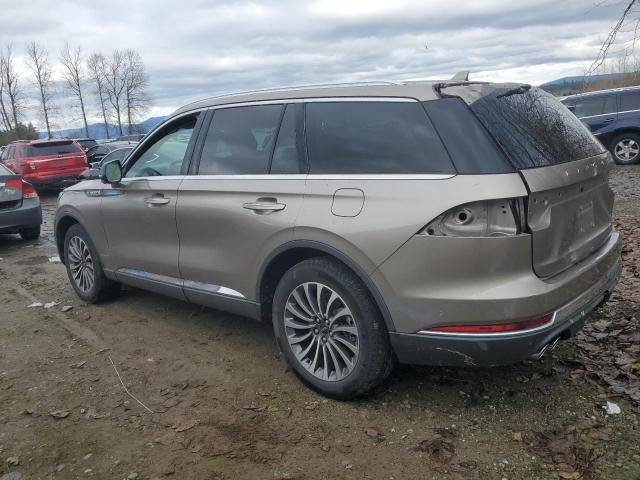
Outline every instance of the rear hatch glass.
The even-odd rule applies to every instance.
[[[584,259],[602,246],[612,232],[611,221],[613,194],[608,185],[608,175],[612,165],[609,154],[584,125],[563,105],[551,95],[534,87],[516,84],[459,84],[440,87],[440,95],[458,97],[464,100],[521,175],[530,192],[528,204],[527,221],[532,234],[533,268],[540,277],[549,277],[555,275]]]
[[[30,144],[28,151],[28,156],[42,156],[61,155],[77,153],[81,153],[82,151],[80,147],[77,143],[70,141],[63,141],[59,142],[50,142],[39,144]]]

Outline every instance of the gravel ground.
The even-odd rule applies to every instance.
[[[632,396],[638,359],[638,273],[638,213],[640,209],[640,167],[615,168],[610,182],[617,194],[615,215],[626,239],[624,282],[610,304],[596,314],[582,336],[562,344],[540,362],[493,369],[462,369],[397,367],[388,383],[370,398],[354,402],[337,402],[321,398],[303,387],[286,367],[273,342],[270,326],[137,290],[127,290],[115,301],[100,305],[82,304],[69,286],[63,266],[48,260],[55,255],[51,227],[56,195],[43,195],[45,222],[42,238],[36,242],[21,242],[16,235],[0,237],[0,479],[250,479],[374,478],[379,479],[640,479],[640,411]],[[606,415],[601,407],[609,400],[622,408],[619,415]],[[27,306],[35,302],[57,302],[49,308]]]

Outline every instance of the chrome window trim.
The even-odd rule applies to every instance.
[[[538,327],[510,332],[480,333],[452,332],[446,332],[425,330],[421,330],[416,333],[426,335],[447,336],[471,338],[490,338],[509,337],[532,333],[549,328],[555,324],[557,315],[557,311],[554,311],[553,315],[550,321]],[[461,327],[464,324],[460,324]]]
[[[243,299],[247,299],[243,294],[233,289],[219,285],[200,282],[185,280],[183,286],[188,289],[197,291],[202,292],[234,297]]]
[[[126,184],[135,181],[187,180],[444,180],[452,178],[457,174],[332,174],[293,174],[289,175],[285,174],[269,175],[271,174],[247,175],[200,175],[166,176],[137,177],[123,178],[120,183]]]

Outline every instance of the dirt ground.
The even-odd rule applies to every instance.
[[[610,304],[593,315],[589,327],[577,338],[563,343],[539,362],[495,369],[461,369],[397,367],[388,383],[372,397],[354,402],[338,402],[322,398],[302,386],[287,369],[274,344],[271,326],[137,290],[125,290],[117,300],[101,305],[86,305],[73,294],[62,265],[48,261],[56,253],[51,232],[57,194],[43,194],[45,224],[41,240],[25,243],[16,236],[0,236],[0,479],[286,479],[594,479],[640,479],[640,322],[640,214],[640,170],[639,166],[615,169],[611,183],[617,193],[616,218],[626,238],[624,279]],[[602,407],[608,400],[620,406],[621,414],[607,415]],[[33,303],[57,302],[49,308],[28,306]]]

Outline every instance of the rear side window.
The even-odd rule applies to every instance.
[[[31,144],[27,151],[27,156],[39,156],[56,155],[76,153],[82,152],[80,146],[74,142],[49,142],[41,144]]]
[[[575,106],[573,113],[579,118],[612,113],[616,111],[615,96],[613,95],[608,95],[604,96],[591,96],[582,98],[578,98],[573,102]]]
[[[255,106],[225,108],[216,110],[204,142],[198,170],[198,174],[203,175],[238,174],[269,174],[269,164],[277,131],[282,115],[283,105],[259,105]]]
[[[446,98],[438,100],[423,102],[424,107],[435,126],[447,149],[459,174],[488,174],[509,173],[515,170],[502,153],[484,127],[461,99],[457,98]]]
[[[310,103],[306,104],[306,121],[307,143],[311,174],[434,174],[455,172],[448,155],[419,102],[373,102],[344,102]]]
[[[640,92],[623,92],[620,96],[620,101],[621,105],[620,107],[620,111],[640,110]]]

